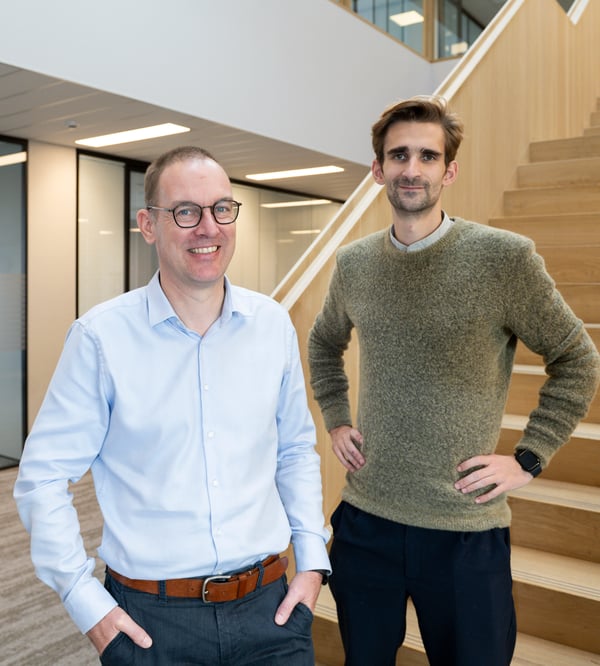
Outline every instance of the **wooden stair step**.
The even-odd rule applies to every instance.
[[[530,238],[535,242],[537,247],[554,245],[562,247],[571,245],[600,244],[600,228],[597,211],[587,213],[567,213],[554,215],[497,217],[489,220],[490,226],[503,229],[524,235]]]
[[[600,136],[600,126],[593,126],[584,130],[584,137],[596,136]]]
[[[517,182],[519,187],[527,188],[543,186],[564,186],[595,183],[600,182],[600,156],[593,157],[536,162],[518,166],[517,171]]]
[[[592,185],[580,185],[576,186],[543,188],[536,187],[508,190],[504,192],[504,209],[505,215],[533,215],[580,212],[600,212],[600,188]]]
[[[574,159],[600,156],[600,135],[588,137],[584,136],[535,142],[530,144],[529,155],[530,162],[561,160],[562,159]]]
[[[588,245],[570,245],[562,247],[553,246],[549,247],[539,247],[538,251],[544,259],[548,271],[557,283],[563,284],[572,283],[589,283],[600,282],[600,245],[586,244]]]
[[[517,344],[515,359],[515,363],[519,365],[543,365],[543,360],[541,356],[528,349],[520,340]],[[597,348],[600,349],[600,324],[585,324],[585,328]]]
[[[600,665],[600,655],[593,653],[572,648],[553,642],[545,640],[519,632],[517,636],[517,642],[514,656],[510,666],[587,666]]]
[[[557,286],[565,300],[580,319],[587,322],[600,322],[600,285],[596,284],[564,284],[558,283]]]
[[[590,124],[593,126],[600,126],[600,110],[597,110],[591,114]]]
[[[539,396],[539,390],[545,381],[547,377],[543,366],[537,366],[514,364],[505,411],[514,414],[528,415],[538,404]],[[600,392],[593,399],[588,412],[583,421],[588,422],[600,423]]]
[[[574,283],[591,283],[600,282],[600,245],[588,244],[584,245],[569,245],[561,247],[554,246],[537,248],[539,253],[544,259],[548,271],[557,283],[563,284]]]
[[[520,632],[557,642],[577,649],[600,654],[600,564],[517,546],[513,546],[512,552],[513,590]],[[562,527],[557,524],[557,531]]]
[[[510,666],[585,666],[600,665],[600,656],[587,652],[518,632],[515,653]],[[315,611],[315,620],[313,624],[313,636],[317,661],[324,666],[343,666],[344,662],[343,650],[337,626],[337,620],[334,602],[328,587],[321,590]],[[409,599],[407,614],[407,626],[406,639],[397,657],[396,666],[427,666],[428,662],[424,651],[414,607]]]
[[[513,544],[592,562],[600,563],[600,488],[546,479],[542,477],[535,479],[525,486],[509,493],[509,503],[512,511],[511,540]]]
[[[548,467],[544,470],[540,479],[561,481],[589,486],[600,487],[600,424],[590,423],[579,423],[568,443],[561,447],[553,457]],[[521,438],[529,416],[508,413],[503,416],[502,427],[496,451],[500,454],[510,455]]]

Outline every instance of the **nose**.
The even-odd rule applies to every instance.
[[[202,207],[202,215],[199,224],[193,228],[194,232],[199,235],[204,235],[213,236],[218,234],[220,225],[216,221],[210,206]]]
[[[409,158],[404,164],[404,176],[407,178],[412,179],[420,175],[421,168],[421,163],[418,155],[414,155]]]

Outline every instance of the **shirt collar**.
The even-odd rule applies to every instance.
[[[393,225],[390,229],[390,236],[392,244],[398,249],[404,252],[412,252],[424,249],[432,245],[444,236],[449,231],[453,224],[453,220],[444,212],[443,213],[442,222],[431,234],[420,240],[407,246],[396,239],[393,232]]]
[[[160,284],[159,271],[157,271],[147,285],[147,296],[149,323],[151,327],[169,319],[174,318],[180,321],[178,316],[165,294]],[[245,296],[245,290],[234,289],[229,279],[225,275],[225,295],[221,315],[219,319],[221,324],[228,322],[234,313],[238,312],[242,315],[248,315],[250,311],[248,300]]]

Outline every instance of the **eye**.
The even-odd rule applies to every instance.
[[[197,215],[197,209],[192,206],[184,206],[177,207],[176,212],[177,217],[185,218],[190,217]]]
[[[233,207],[232,202],[228,201],[219,201],[214,206],[214,210],[215,214],[226,214],[231,213]]]

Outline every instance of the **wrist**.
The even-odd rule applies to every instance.
[[[537,455],[531,450],[523,448],[518,448],[514,454],[516,460],[523,470],[529,472],[534,477],[538,476],[542,471],[541,462]]]
[[[322,585],[326,585],[328,582],[330,573],[326,570],[316,569],[312,569],[314,570],[310,570],[310,571],[321,574],[322,578]]]

